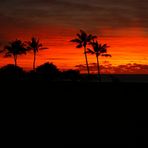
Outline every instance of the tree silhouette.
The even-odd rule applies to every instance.
[[[26,74],[25,76],[26,72],[23,70],[24,69],[18,66],[13,65],[15,64],[9,64],[7,65],[6,65],[0,68],[0,80],[19,80],[25,78]]]
[[[32,37],[31,41],[29,41],[27,42],[28,46],[27,48],[28,50],[32,50],[34,54],[33,67],[34,72],[35,71],[36,65],[36,58],[37,52],[41,49],[46,49],[48,48],[43,48],[43,45],[40,43],[39,39],[38,39],[34,37]]]
[[[45,63],[41,65],[36,68],[36,74],[37,74],[43,77],[44,78],[52,80],[53,79],[58,78],[58,77],[60,73],[59,68],[58,70],[57,66],[52,63],[46,62],[48,63]]]
[[[6,52],[5,55],[5,57],[8,57],[13,56],[14,60],[14,64],[16,68],[17,64],[17,56],[22,54],[26,54],[26,50],[25,45],[21,40],[17,40],[16,38],[16,40],[9,43],[9,45],[5,46],[3,51]]]
[[[104,45],[98,43],[98,41],[94,41],[90,44],[92,45],[92,49],[88,48],[87,49],[87,53],[94,54],[96,55],[97,62],[97,66],[99,78],[100,82],[101,80],[100,67],[99,60],[99,56],[111,57],[111,55],[109,54],[107,54],[107,48],[110,47],[106,44],[102,44]]]
[[[80,29],[80,33],[77,34],[77,38],[76,38],[70,41],[73,42],[74,42],[78,44],[76,47],[77,48],[82,48],[83,46],[84,50],[84,52],[87,68],[88,74],[90,74],[88,62],[87,55],[87,45],[91,43],[89,42],[91,42],[96,38],[98,37],[96,36],[94,36],[90,34],[88,35],[85,31],[81,30]]]

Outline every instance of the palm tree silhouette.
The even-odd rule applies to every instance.
[[[31,41],[29,41],[27,42],[28,46],[27,48],[28,50],[32,50],[34,55],[33,65],[33,69],[35,72],[36,64],[36,58],[37,52],[41,49],[46,49],[48,48],[43,48],[43,46],[40,42],[39,39],[38,39],[34,37],[32,37]]]
[[[17,56],[22,54],[26,54],[27,49],[25,48],[25,44],[20,40],[16,39],[16,40],[9,43],[9,45],[5,46],[3,51],[6,52],[5,57],[8,57],[13,56],[14,60],[14,64],[16,68],[17,64]]]
[[[96,36],[94,36],[90,34],[88,35],[85,31],[81,30],[80,29],[80,33],[77,34],[77,38],[76,38],[70,41],[73,42],[74,42],[78,44],[76,47],[77,48],[82,48],[83,46],[84,50],[84,52],[87,68],[88,74],[90,74],[88,63],[87,54],[87,45],[91,43],[89,42],[91,42],[96,38],[98,37]]]
[[[99,56],[111,57],[111,55],[109,54],[107,54],[107,48],[110,47],[106,44],[102,44],[104,45],[98,43],[98,41],[93,41],[92,43],[91,41],[92,49],[88,48],[87,49],[87,53],[94,54],[96,55],[97,62],[97,66],[99,78],[100,82],[101,80],[100,67],[99,60]]]

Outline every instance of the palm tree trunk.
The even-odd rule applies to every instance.
[[[34,52],[34,56],[33,65],[33,69],[35,72],[36,64],[36,52]]]
[[[89,68],[87,55],[86,51],[86,47],[84,47],[84,51],[86,62],[87,67],[88,75],[90,74]]]
[[[97,60],[97,66],[98,72],[99,80],[101,83],[101,78],[100,67],[99,62],[99,58],[100,57],[96,56]]]
[[[17,55],[14,55],[14,64],[16,68],[17,65]]]

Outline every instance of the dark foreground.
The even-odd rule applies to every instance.
[[[48,139],[50,143],[61,144],[118,144],[128,146],[135,146],[138,144],[142,144],[146,143],[147,124],[148,118],[147,111],[148,83],[108,83],[88,82],[60,82],[38,81],[1,81],[1,111],[3,119],[2,123],[7,127],[5,128],[19,133],[17,135],[27,134],[27,137],[32,137],[43,138],[44,140]]]

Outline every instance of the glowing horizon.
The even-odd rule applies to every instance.
[[[105,43],[109,45],[108,53],[113,56],[110,58],[105,58],[101,57],[100,62],[103,66],[106,62],[116,66],[137,63],[147,65],[148,63],[148,34],[147,11],[148,1],[132,0],[125,0],[124,2],[113,0],[106,0],[102,1],[98,0],[77,0],[73,1],[67,0],[35,0],[37,1],[31,0],[30,1],[24,0],[7,0],[4,2],[0,2],[0,26],[1,24],[0,33],[0,49],[10,41],[17,39],[24,41],[29,40],[34,36],[39,38],[41,42],[44,46],[50,48],[46,51],[39,51],[37,58],[36,64],[38,66],[46,62],[53,62],[58,68],[63,69],[73,69],[77,65],[85,65],[85,59],[83,53],[83,49],[75,49],[76,44],[68,42],[72,39],[75,38],[80,29],[84,30],[88,33],[98,36],[98,41]],[[26,69],[32,69],[32,62],[33,58],[30,53],[25,56],[18,57],[18,65]],[[1,54],[0,59],[0,66],[8,64],[13,64],[13,58],[4,59]],[[96,62],[95,56],[88,55],[88,59],[90,64]]]
[[[98,35],[98,41],[101,43],[107,43],[110,47],[108,51],[112,56],[111,58],[107,58],[101,57],[100,60],[101,64],[106,61],[114,66],[116,65],[120,65],[132,63],[143,64],[148,64],[147,55],[148,55],[147,46],[144,46],[148,43],[148,38],[144,37],[143,38],[142,32],[140,32],[136,27],[135,32],[134,31],[133,27],[130,31],[130,28],[127,32],[134,32],[134,34],[135,35],[131,34],[127,37],[121,33],[124,33],[124,29],[117,32],[116,33],[122,35],[119,37],[114,37],[108,37],[110,36],[101,37],[100,38],[98,34],[95,35]],[[70,42],[71,38],[75,38],[75,34],[80,31],[79,30],[76,32],[72,32],[69,36],[70,32],[68,35],[58,36],[52,36],[46,39],[44,39],[45,33],[44,37],[42,34],[43,39],[40,38],[40,40],[46,48],[47,46],[49,50],[45,50],[39,51],[37,58],[37,66],[38,66],[46,62],[52,62],[57,65],[60,69],[72,69],[76,67],[74,66],[81,64],[85,64],[85,61],[83,53],[83,49],[79,49],[75,48],[76,44]],[[32,67],[32,61],[33,57],[30,52],[28,55],[22,56],[18,58],[18,65],[20,65],[26,69],[31,69]],[[89,55],[88,54],[89,63],[95,63],[96,61],[95,56]],[[5,62],[6,60],[8,65],[9,63],[13,64],[13,59],[9,58],[7,59],[3,59]],[[1,59],[0,65],[6,65],[6,63],[2,62],[2,60]],[[29,38],[25,37],[24,36],[24,40],[29,40]]]

